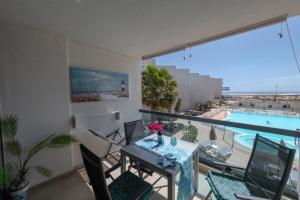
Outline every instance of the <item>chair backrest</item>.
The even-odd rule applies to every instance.
[[[80,144],[80,147],[83,160],[85,168],[87,173],[94,192],[96,200],[111,200],[110,192],[109,192],[106,181],[105,177],[104,168],[103,170],[102,160],[88,149],[82,144]]]
[[[256,135],[254,143],[252,152],[245,172],[244,181],[248,183],[254,183],[265,191],[272,199],[279,200],[281,197],[285,186],[289,177],[290,173],[292,167],[295,154],[295,150],[286,147],[263,137]]]
[[[137,121],[133,121],[124,123],[125,137],[126,141],[126,145],[132,144],[134,142],[138,140],[143,138],[145,136],[144,129],[144,125],[142,120],[135,120]]]

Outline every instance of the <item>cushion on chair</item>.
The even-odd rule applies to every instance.
[[[112,200],[133,200],[138,198],[142,200],[148,200],[152,194],[153,190],[153,189],[152,185],[146,182],[137,176],[132,173],[128,171],[126,171],[111,183],[108,187],[109,190],[112,198]]]
[[[235,200],[237,199],[234,194],[237,193],[245,195],[251,195],[248,189],[242,180],[238,178],[228,175],[224,175],[226,174],[210,171],[208,173],[207,180],[217,200]]]

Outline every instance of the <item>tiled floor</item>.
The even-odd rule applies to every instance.
[[[86,174],[85,170],[79,170],[67,176],[61,178],[55,181],[45,185],[40,186],[30,190],[29,195],[29,200],[94,200],[94,198],[91,186],[88,183],[88,178]],[[199,187],[198,191],[202,194],[198,194],[192,200],[199,200],[204,198],[200,196],[206,194],[209,188],[205,180],[205,176],[199,173]],[[158,189],[156,188],[151,200],[163,200],[167,199],[167,188],[163,187]],[[152,183],[160,176],[155,174],[152,176],[144,177],[147,182]],[[162,178],[154,187],[160,186],[167,185],[166,179]],[[119,168],[112,173],[113,177],[117,177],[120,173]],[[177,195],[178,188],[179,187],[175,187]],[[108,178],[108,185],[110,181]],[[104,163],[107,165],[109,163]],[[133,171],[133,169],[132,172],[137,173]]]

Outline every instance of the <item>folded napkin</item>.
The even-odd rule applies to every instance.
[[[162,166],[164,168],[175,168],[176,166],[176,158],[171,158],[165,155],[160,161],[159,159],[159,162]]]

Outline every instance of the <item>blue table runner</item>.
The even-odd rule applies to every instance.
[[[169,144],[165,144],[160,146],[157,146],[158,143],[155,139],[151,140],[152,137],[150,136],[135,142],[135,144],[153,152],[161,156],[167,155],[167,154],[171,153],[173,154],[173,158],[176,158],[176,163],[180,165],[180,169],[181,173],[180,174],[178,191],[177,200],[187,200],[192,198],[194,194],[194,189],[193,164],[192,155],[191,153],[187,153],[184,149],[182,149],[177,146],[174,147]]]

